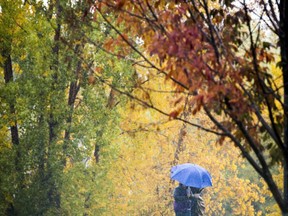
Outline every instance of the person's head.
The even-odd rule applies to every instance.
[[[203,188],[199,188],[191,187],[192,192],[195,193],[200,193],[205,189]]]
[[[187,186],[183,185],[185,184],[179,183],[179,186],[184,188],[185,187]]]

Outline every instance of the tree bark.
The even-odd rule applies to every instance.
[[[7,84],[12,81],[13,81],[13,77],[12,62],[11,57],[12,56],[8,55],[5,61],[4,66],[4,75],[5,83]],[[12,143],[13,145],[18,146],[19,144],[19,139],[18,130],[17,121],[14,116],[13,126],[12,124],[10,128],[11,133]],[[9,105],[11,114],[14,115],[16,114],[15,105],[15,101],[13,100]],[[20,152],[18,152],[17,155],[17,157],[19,153],[20,155]],[[17,169],[17,166],[16,167]]]
[[[63,156],[64,154],[65,158],[63,158],[63,166],[65,167],[67,163],[67,154],[68,145],[70,138],[70,134],[73,117],[73,113],[74,111],[76,98],[78,93],[80,89],[79,75],[81,70],[81,62],[79,59],[77,66],[75,70],[75,81],[73,81],[70,83],[69,90],[68,102],[69,112],[66,120],[67,128],[65,131],[63,149]],[[77,46],[74,50],[78,50]]]
[[[58,181],[55,176],[57,175],[53,169],[51,163],[51,159],[53,156],[52,149],[56,141],[57,135],[57,128],[59,124],[59,121],[55,119],[55,101],[51,100],[50,105],[50,111],[48,123],[49,127],[49,132],[48,155],[48,160],[46,178],[49,183],[50,183],[47,196],[48,196],[49,204],[51,207],[55,207],[56,209],[60,209],[61,205],[60,200],[60,193],[56,182]],[[51,65],[51,69],[53,72],[52,76],[53,80],[52,87],[52,92],[56,92],[58,80],[59,66],[59,53],[60,47],[61,25],[61,16],[62,10],[61,1],[57,0],[55,4],[56,21],[56,25],[54,37],[54,45],[52,48],[53,60]],[[56,96],[52,94],[52,97]]]
[[[16,102],[14,98],[12,98],[12,99],[9,103],[10,113],[13,118],[12,124],[10,126],[11,139],[13,147],[14,148],[16,152],[15,163],[15,171],[21,176],[18,176],[18,182],[20,186],[18,189],[22,187],[22,181],[20,163],[20,159],[21,155],[19,147],[19,142],[20,144],[19,138],[18,127],[17,123],[16,114],[15,104]],[[6,57],[4,64],[4,74],[5,84],[7,84],[13,81],[13,73],[11,55],[6,53],[7,49],[5,52],[4,50],[2,56]],[[10,203],[8,208],[6,211],[8,215],[11,215],[15,214],[15,210],[14,205],[13,203]]]
[[[282,215],[288,215],[288,157],[287,153],[288,147],[288,12],[287,8],[288,6],[288,2],[285,0],[281,0],[280,3],[280,17],[279,36],[281,55],[281,64],[283,76],[284,88],[284,147],[286,151],[284,151],[284,182],[283,180],[284,186],[284,205],[282,209]]]

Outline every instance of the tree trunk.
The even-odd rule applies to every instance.
[[[9,105],[10,109],[10,113],[14,116],[13,126],[12,124],[10,128],[11,133],[12,143],[14,146],[18,146],[19,144],[19,139],[18,130],[17,121],[15,117],[16,113],[15,106],[15,101],[13,98],[12,103],[11,101]],[[5,83],[7,84],[12,81],[13,81],[13,77],[12,62],[11,57],[9,54],[6,58],[4,65],[4,75]],[[17,155],[16,159],[18,158],[19,160],[18,155],[20,158],[20,153],[21,152],[17,151]],[[19,168],[17,163],[16,162],[16,166],[17,172]]]
[[[79,76],[81,69],[81,62],[79,59],[77,66],[75,70],[75,81],[72,81],[70,84],[69,91],[68,102],[69,112],[66,120],[67,128],[65,131],[64,137],[63,152],[64,157],[63,160],[63,166],[65,167],[67,163],[67,157],[69,157],[69,155],[67,155],[68,144],[70,139],[70,133],[72,122],[76,99],[78,93],[80,89]],[[79,45],[74,49],[77,50],[78,50]]]
[[[59,185],[57,185],[57,174],[54,172],[59,172],[59,169],[53,169],[53,162],[52,158],[56,155],[53,155],[52,151],[56,142],[57,134],[57,128],[59,125],[59,120],[55,118],[55,113],[56,109],[55,106],[56,100],[53,100],[56,96],[57,92],[58,76],[60,63],[59,62],[60,39],[61,33],[61,18],[62,8],[60,0],[56,0],[55,5],[56,21],[56,25],[54,37],[54,45],[52,49],[53,59],[51,66],[51,70],[53,71],[52,78],[53,78],[52,89],[52,100],[50,101],[50,111],[48,123],[49,127],[49,137],[48,150],[47,152],[48,156],[48,160],[46,178],[50,185],[49,184],[48,194],[47,194],[49,202],[50,207],[53,207],[59,210],[61,206],[60,199]]]
[[[14,98],[9,102],[10,113],[13,118],[13,124],[10,125],[10,129],[12,145],[16,152],[15,160],[15,170],[18,174],[17,179],[17,185],[19,185],[17,189],[17,190],[21,188],[23,186],[22,177],[22,172],[20,166],[20,155],[21,157],[19,146],[20,141],[19,140],[18,126],[17,124],[16,113],[15,104],[16,102]],[[8,55],[4,50],[2,57],[6,58],[4,64],[4,74],[5,84],[7,84],[13,81],[13,73],[11,56],[8,51]],[[15,215],[16,213],[13,202],[11,202],[6,210],[7,215]]]
[[[288,2],[285,0],[281,0],[280,5],[280,18],[279,37],[281,53],[281,64],[283,76],[284,88],[284,121],[284,149],[285,147],[284,156],[284,194],[283,193],[284,199],[284,207],[280,210],[282,210],[282,215],[288,215],[288,152],[288,98],[288,12],[287,8],[288,6]]]

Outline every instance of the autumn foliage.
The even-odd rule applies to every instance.
[[[179,92],[177,100],[186,100],[185,105],[189,107],[190,114],[195,115],[202,110],[213,124],[211,128],[195,124],[193,125],[218,135],[218,141],[221,145],[228,138],[234,143],[259,175],[263,177],[278,204],[283,212],[287,212],[288,190],[285,185],[283,196],[273,176],[271,168],[273,164],[286,164],[288,152],[286,136],[283,130],[286,116],[285,107],[286,101],[283,97],[282,85],[276,84],[276,77],[270,67],[279,58],[278,45],[283,52],[281,52],[281,62],[277,64],[282,68],[282,77],[285,81],[286,62],[287,38],[278,31],[285,32],[287,37],[287,20],[283,14],[287,13],[283,7],[285,1],[275,4],[262,1],[251,6],[247,2],[229,1],[205,1],[200,0],[186,1],[111,1],[107,0],[95,4],[96,10],[119,36],[114,43],[119,39],[133,52],[138,55],[138,59],[134,59],[135,64],[152,68],[174,83],[175,91]],[[181,119],[180,114],[186,110],[182,107],[172,111],[169,115],[171,119]],[[112,11],[116,14],[117,24],[112,24],[109,15]],[[279,37],[280,43],[276,44],[269,36],[273,34]],[[261,9],[253,14],[253,9],[256,5]],[[106,48],[112,52],[116,48],[112,45]],[[137,44],[137,37],[143,41],[142,45]],[[287,185],[287,176],[283,182]],[[123,56],[130,55],[124,51]],[[119,30],[119,26],[125,29]],[[263,29],[267,29],[266,33]]]
[[[204,197],[207,215],[279,215],[288,213],[288,175],[287,166],[288,156],[287,109],[288,105],[287,36],[287,1],[190,0],[87,0],[58,0],[44,1],[0,0],[0,210],[1,214],[6,215],[174,215],[172,192],[177,183],[170,179],[170,167],[176,164],[188,162],[200,164],[212,174],[213,187],[207,188]]]
[[[144,108],[132,100],[122,112],[122,124],[121,128],[123,132],[121,135],[121,152],[118,159],[109,173],[112,182],[117,185],[116,193],[118,196],[113,197],[113,202],[115,206],[111,205],[120,212],[126,213],[137,214],[174,215],[173,208],[173,199],[172,195],[173,189],[177,186],[177,182],[171,180],[169,174],[171,166],[180,163],[190,162],[202,165],[208,169],[212,176],[213,180],[213,187],[205,189],[204,197],[207,215],[273,215],[273,213],[279,214],[279,209],[274,206],[268,204],[267,200],[271,199],[271,195],[267,189],[263,181],[252,182],[254,177],[248,176],[242,173],[246,169],[250,169],[248,165],[240,155],[240,152],[235,150],[231,143],[226,143],[221,146],[214,146],[217,139],[215,135],[208,134],[185,123],[173,120],[173,121],[152,109]],[[171,103],[173,97],[171,93],[173,89],[171,85],[161,85],[165,77],[161,79],[155,79],[146,82],[142,86],[142,90],[138,90],[134,93],[141,98],[143,95],[143,91],[149,91],[150,95],[150,99],[154,106],[166,107],[167,111],[174,109]],[[190,121],[208,126],[209,122],[206,116],[200,113],[190,118]],[[267,205],[265,209],[258,208],[263,204]]]

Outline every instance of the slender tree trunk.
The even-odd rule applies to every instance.
[[[172,163],[172,165],[176,165],[178,163],[179,159],[179,154],[185,150],[184,142],[184,138],[187,131],[187,124],[185,123],[184,122],[180,130],[177,143],[176,149],[174,155],[174,159]],[[185,109],[183,113],[183,118],[186,120],[188,120],[188,117],[191,112],[191,108],[188,104],[188,98],[186,98],[185,105]]]
[[[22,173],[20,165],[20,159],[21,155],[19,147],[19,142],[20,144],[19,138],[18,127],[16,115],[15,102],[16,104],[15,98],[12,98],[10,102],[9,103],[10,113],[12,117],[13,115],[13,122],[10,126],[11,139],[13,147],[14,148],[16,152],[15,161],[15,170],[18,174],[17,181],[18,188],[16,189],[19,190],[23,186],[22,177]],[[4,51],[2,57],[3,55],[5,59],[4,66],[4,75],[5,83],[7,84],[13,81],[13,73],[11,55]],[[6,211],[7,215],[16,215],[16,210],[13,203],[11,202],[8,207]]]
[[[11,136],[12,140],[12,144],[15,146],[19,146],[19,138],[17,121],[15,116],[16,114],[15,105],[15,101],[13,98],[13,101],[9,104],[11,113],[14,117],[14,119],[13,123],[10,127]],[[13,81],[13,77],[12,62],[11,57],[12,56],[8,55],[5,61],[4,66],[4,75],[5,83],[8,84],[8,83]],[[20,153],[18,150],[16,156],[17,154],[16,160],[18,160],[20,157]],[[18,161],[17,161],[16,166],[16,170],[19,171],[19,166]]]
[[[65,158],[63,160],[63,166],[65,167],[67,163],[67,154],[68,145],[70,138],[70,133],[73,116],[73,112],[74,112],[76,98],[78,93],[80,89],[79,76],[81,69],[81,62],[79,59],[77,66],[77,67],[75,70],[75,81],[71,82],[70,84],[69,91],[68,102],[69,112],[66,121],[68,127],[65,131],[63,149],[63,154]],[[76,50],[78,50],[77,47]]]
[[[288,152],[288,98],[288,8],[288,4],[287,0],[281,0],[280,3],[280,18],[279,37],[280,41],[281,57],[281,64],[283,76],[284,88],[284,121],[284,149],[285,147],[284,156],[284,195],[284,206],[282,209],[282,215],[288,215]]]
[[[48,160],[46,178],[50,188],[48,190],[48,198],[50,207],[58,209],[61,207],[60,200],[60,193],[58,189],[56,176],[58,175],[54,172],[58,172],[59,170],[52,167],[52,163],[56,162],[52,159],[54,156],[52,150],[55,144],[57,136],[57,128],[59,124],[59,120],[55,119],[56,100],[52,100],[58,95],[53,95],[57,93],[58,76],[59,70],[59,53],[60,47],[61,25],[61,17],[62,9],[60,0],[56,0],[55,6],[56,14],[56,27],[54,37],[54,45],[52,49],[53,59],[51,67],[53,73],[52,76],[53,80],[52,87],[52,92],[50,104],[50,112],[48,121],[49,129],[49,137],[48,150],[47,152],[48,156]]]
[[[174,155],[174,159],[172,163],[172,165],[176,165],[178,163],[179,159],[179,154],[185,150],[185,146],[183,144],[184,140],[184,136],[186,133],[186,127],[187,127],[186,123],[183,123],[182,127],[181,128],[178,136],[178,140],[176,144],[177,144],[176,149]],[[184,113],[185,118],[186,117],[186,113]]]

